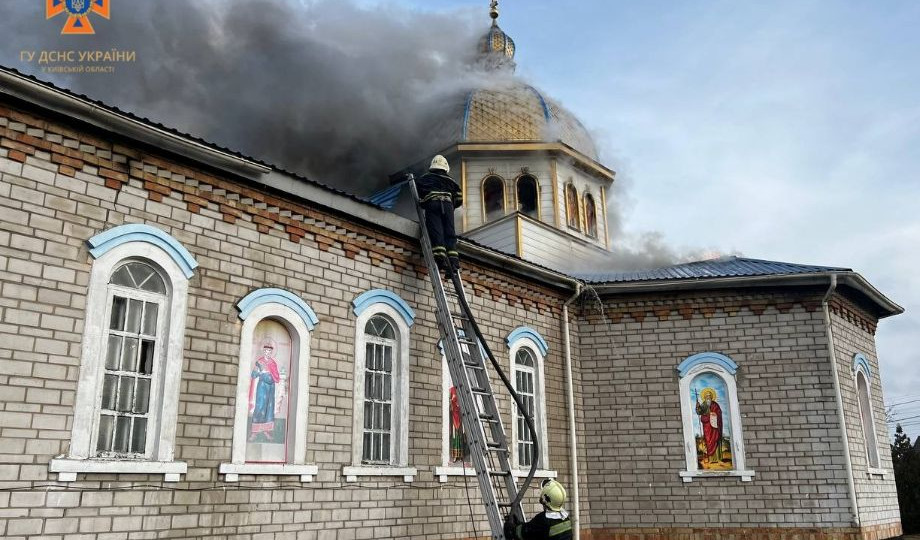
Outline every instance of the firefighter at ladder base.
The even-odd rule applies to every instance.
[[[567,513],[563,508],[567,495],[562,484],[553,479],[545,479],[541,485],[540,501],[544,510],[528,522],[522,524],[517,522],[514,514],[510,514],[505,524],[505,537],[509,540],[572,540],[572,524]]]
[[[454,210],[463,204],[460,186],[448,175],[449,167],[447,160],[442,155],[436,155],[432,160],[428,172],[416,181],[419,197],[426,215],[426,226],[431,241],[433,254],[439,269],[449,272],[458,270],[460,262],[456,246],[457,241],[455,229]]]

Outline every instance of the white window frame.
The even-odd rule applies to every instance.
[[[153,372],[157,373],[156,369],[163,369],[163,351],[166,345],[165,335],[168,327],[168,322],[164,316],[170,299],[168,291],[163,295],[125,286],[110,284],[107,291],[106,311],[103,317],[105,324],[105,329],[103,333],[103,341],[100,345],[100,355],[102,359],[102,367],[103,387],[106,369],[105,362],[108,352],[108,339],[111,331],[110,324],[113,302],[115,296],[126,298],[130,304],[130,300],[136,300],[146,303],[152,303],[157,305],[157,324],[155,346],[155,366]],[[159,411],[155,408],[151,408],[150,404],[159,394],[159,387],[163,377],[156,375],[151,377],[148,393],[147,435],[157,430]],[[90,447],[91,454],[96,454],[98,441],[100,416],[102,411],[103,392],[99,391],[95,404],[97,412],[96,423],[91,434]],[[103,457],[93,459],[112,459],[116,460],[131,459],[148,460],[156,448],[157,441],[146,435],[144,455],[136,457],[122,456]],[[123,261],[114,268],[113,274],[125,264],[133,262],[139,262],[150,267],[162,278],[162,273],[145,261],[137,259]]]
[[[183,347],[187,307],[188,275],[172,255],[159,245],[143,240],[129,240],[108,249],[95,260],[91,269],[87,295],[85,321],[81,352],[81,367],[78,380],[70,447],[67,454],[54,458],[50,464],[49,471],[58,473],[58,480],[64,482],[75,481],[78,473],[102,473],[163,474],[166,482],[176,482],[187,470],[187,463],[174,460],[179,390],[183,361]],[[147,459],[96,458],[94,444],[98,428],[105,359],[103,355],[107,340],[110,291],[109,281],[115,269],[127,260],[140,260],[158,269],[167,287],[169,308],[163,312],[161,321],[168,326],[163,336],[164,346],[159,349],[159,396],[151,391],[150,412],[157,421],[148,423],[148,442],[154,445]]]
[[[737,367],[731,359],[718,353],[701,353],[684,360],[678,368],[680,376],[679,387],[679,395],[681,406],[684,447],[686,462],[686,470],[680,471],[679,475],[685,483],[692,482],[694,478],[719,477],[739,477],[744,482],[751,481],[756,472],[745,468],[745,457],[741,416],[737,394],[735,375]],[[698,375],[706,372],[715,374],[724,380],[729,395],[730,417],[732,432],[732,458],[735,469],[726,471],[699,470],[697,464],[697,453],[694,432],[694,416],[696,412],[692,410],[688,398],[691,381]]]
[[[878,439],[873,409],[872,392],[872,372],[868,359],[860,353],[856,353],[853,359],[853,379],[857,400],[857,406],[860,424],[860,430],[863,435],[865,446],[864,450],[866,455],[867,472],[870,477],[874,475],[883,476],[888,472],[881,466],[881,453],[879,449]],[[859,384],[859,377],[863,377],[866,389],[866,400],[865,407],[869,413],[868,425],[872,433],[866,433],[866,420],[863,410],[862,399]],[[875,449],[875,462],[873,462],[871,449]],[[871,434],[872,441],[868,440]]]
[[[534,422],[538,437],[535,442],[539,445],[540,453],[537,465],[537,469],[540,477],[549,477],[553,471],[547,471],[549,460],[545,397],[544,356],[541,351],[541,347],[530,337],[521,337],[511,345],[509,362],[512,385],[516,380],[516,373],[518,369],[516,362],[516,357],[519,350],[525,348],[534,356],[536,363],[534,369],[535,385],[535,407]],[[512,399],[510,404],[511,420],[512,468],[525,474],[531,467],[519,465],[517,444],[519,440],[516,418],[518,411],[516,403]]]
[[[353,397],[354,406],[353,413],[352,465],[343,467],[343,473],[347,482],[357,482],[361,476],[402,476],[405,482],[412,483],[418,469],[408,466],[409,399],[409,365],[410,343],[409,326],[398,311],[386,303],[378,302],[367,307],[358,315],[355,325],[355,355]],[[365,328],[369,320],[378,315],[387,316],[397,334],[397,350],[394,356],[393,432],[392,441],[391,465],[371,465],[362,463],[363,428],[364,412],[364,386],[366,343]]]
[[[311,331],[302,316],[289,307],[280,303],[268,302],[256,307],[246,314],[241,332],[238,373],[231,459],[231,463],[222,463],[219,467],[220,474],[224,474],[226,482],[237,482],[240,475],[300,476],[301,482],[312,482],[319,468],[307,462],[307,443],[308,425],[310,346]],[[252,368],[252,348],[258,324],[265,320],[270,320],[280,323],[291,336],[292,372],[296,371],[291,397],[288,436],[288,463],[246,463],[246,455],[250,372]]]

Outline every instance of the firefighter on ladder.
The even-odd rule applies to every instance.
[[[510,514],[505,524],[505,537],[509,540],[572,540],[572,524],[567,513],[563,508],[567,496],[566,491],[561,483],[553,479],[545,479],[541,485],[540,500],[544,510],[528,522],[522,524],[518,522],[514,514]]]
[[[459,270],[460,263],[456,245],[457,241],[455,229],[454,210],[463,204],[460,186],[448,175],[450,167],[447,161],[442,155],[437,155],[432,159],[428,172],[416,181],[419,197],[426,215],[426,226],[430,237],[434,258],[439,268],[449,274]]]

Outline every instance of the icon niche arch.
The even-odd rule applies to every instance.
[[[690,482],[695,478],[718,476],[738,476],[743,481],[751,481],[755,472],[745,468],[745,459],[741,417],[737,394],[736,375],[739,366],[730,358],[717,352],[704,352],[687,357],[677,367],[682,418],[686,467],[680,474],[684,482]]]
[[[311,333],[318,321],[314,311],[300,297],[284,289],[265,288],[252,291],[237,304],[242,322],[231,463],[222,464],[219,469],[227,481],[237,481],[240,474],[259,475],[300,476],[302,482],[310,482],[317,471],[317,467],[307,463],[310,344]]]

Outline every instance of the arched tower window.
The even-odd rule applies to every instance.
[[[523,175],[517,181],[517,191],[518,211],[534,218],[539,218],[539,202],[538,187],[536,179],[530,175]]]
[[[596,238],[598,237],[597,215],[595,202],[593,196],[590,194],[585,194],[586,233],[590,236]]]
[[[565,186],[566,213],[567,219],[567,224],[570,228],[579,229],[580,231],[580,220],[578,198],[577,190],[573,184],[570,183]]]
[[[491,175],[484,179],[482,186],[483,211],[485,221],[491,221],[505,216],[505,206],[504,181],[500,176]]]

